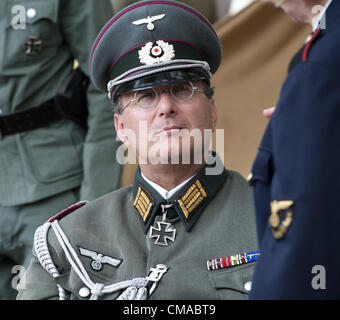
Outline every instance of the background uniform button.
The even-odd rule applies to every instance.
[[[90,295],[90,291],[89,288],[86,287],[82,287],[79,291],[79,295],[84,298],[89,296]]]
[[[249,281],[245,283],[244,288],[245,290],[250,291],[251,291],[252,283],[253,282]]]
[[[36,10],[33,8],[29,8],[31,9],[28,9],[26,14],[28,18],[32,19],[33,18],[36,16]]]

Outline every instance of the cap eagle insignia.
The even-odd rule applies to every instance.
[[[151,16],[153,17],[148,16],[147,18],[137,20],[132,22],[134,25],[138,25],[147,24],[147,29],[151,31],[155,28],[154,22],[158,20],[160,20],[164,18],[166,14],[159,14],[161,15]]]

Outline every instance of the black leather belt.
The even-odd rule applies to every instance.
[[[0,139],[8,135],[19,133],[47,126],[57,121],[63,119],[61,115],[53,100],[51,100],[38,106],[18,112],[6,115],[0,115]]]
[[[32,130],[47,126],[64,118],[71,120],[87,129],[87,118],[88,114],[86,93],[89,82],[89,80],[85,74],[78,68],[71,72],[55,97],[45,102],[38,106],[24,109],[25,110],[10,114],[0,115],[0,139],[5,136]]]

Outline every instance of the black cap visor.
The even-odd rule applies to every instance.
[[[112,96],[114,101],[121,94],[129,92],[145,90],[148,89],[172,84],[181,82],[190,81],[201,80],[206,81],[210,86],[210,78],[208,74],[203,70],[199,68],[192,68],[190,69],[180,69],[164,71],[156,73],[134,80],[118,85],[113,89]]]

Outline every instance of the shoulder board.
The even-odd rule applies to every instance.
[[[88,203],[88,201],[81,201],[68,207],[54,216],[48,220],[48,222],[52,222],[56,220],[60,220],[69,214],[84,206],[84,205]]]

